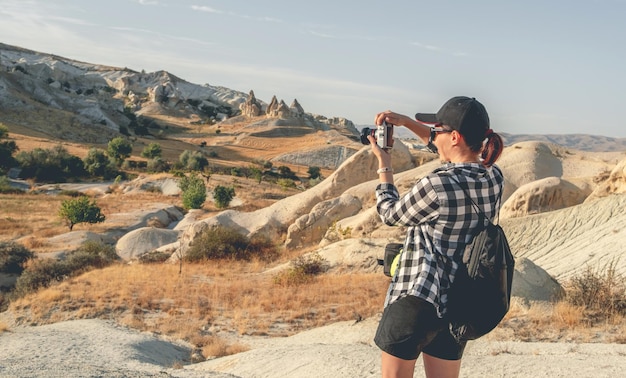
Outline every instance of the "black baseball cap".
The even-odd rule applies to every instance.
[[[487,111],[483,105],[473,97],[459,96],[452,98],[446,102],[436,114],[432,113],[418,113],[414,116],[418,122],[431,126],[440,125],[446,125],[460,132],[470,146],[480,143],[485,139],[487,132],[490,128],[490,123]]]

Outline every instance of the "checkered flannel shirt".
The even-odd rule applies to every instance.
[[[496,203],[504,184],[502,172],[496,165],[488,168],[480,163],[447,163],[419,180],[408,193],[400,197],[396,186],[387,183],[379,184],[376,189],[377,209],[381,219],[385,224],[395,226],[407,226],[407,234],[398,269],[392,279],[385,302],[385,307],[404,295],[413,295],[432,303],[435,307],[439,316],[443,317],[446,311],[447,293],[461,262],[465,245],[471,241],[473,231],[478,225],[478,214],[463,189],[469,192],[474,201],[487,216],[493,220],[499,209],[500,203]],[[455,177],[461,184],[463,188],[450,177]]]

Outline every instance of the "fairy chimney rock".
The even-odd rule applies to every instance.
[[[305,113],[303,108],[302,107],[295,98],[290,107],[290,109],[293,115],[297,117],[302,117],[304,114]]]
[[[283,118],[283,119],[290,118],[291,114],[291,110],[290,109],[283,100],[281,100],[273,116]]]
[[[266,115],[271,116],[272,116],[277,113],[276,112],[279,106],[278,100],[277,99],[275,95],[274,95],[271,100],[266,110]]]
[[[242,114],[248,117],[256,117],[262,114],[262,106],[257,100],[252,89],[249,94],[248,98],[245,102],[240,105],[240,109],[242,112]]]

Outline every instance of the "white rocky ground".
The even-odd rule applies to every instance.
[[[66,378],[103,377],[133,377],[294,378],[360,378],[380,376],[380,352],[371,342],[378,318],[370,318],[358,323],[341,322],[285,338],[243,340],[253,348],[249,351],[192,365],[183,362],[189,355],[189,346],[149,334],[133,331],[102,320],[78,320],[43,326],[19,328],[0,334],[0,377],[62,377]],[[479,378],[500,377],[622,377],[626,367],[626,344],[529,343],[491,340],[487,337],[468,344],[462,367],[462,376]],[[424,377],[420,358],[414,376]]]

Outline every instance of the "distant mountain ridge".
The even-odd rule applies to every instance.
[[[510,145],[529,140],[552,143],[582,151],[597,152],[609,152],[626,151],[626,138],[616,138],[603,136],[584,134],[516,134],[501,133],[506,145]]]
[[[499,132],[507,146],[526,141],[535,141],[551,143],[582,151],[597,152],[615,152],[622,151],[626,152],[626,138],[617,138],[586,134],[514,134]],[[394,135],[398,138],[403,139],[416,139],[415,135],[406,128],[399,128],[394,131]],[[373,125],[359,125],[356,127],[360,130],[366,127],[373,128]]]

